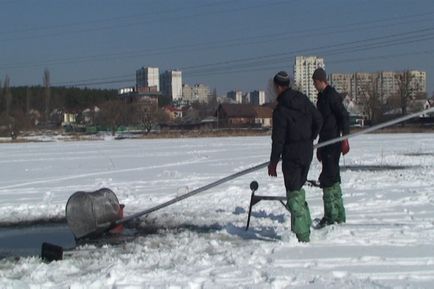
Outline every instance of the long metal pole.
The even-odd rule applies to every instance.
[[[113,225],[116,225],[124,223],[141,216],[148,214],[166,207],[185,199],[210,189],[234,179],[253,172],[268,166],[269,162],[268,161],[244,170],[233,174],[218,180],[209,184],[196,189],[190,192],[163,203],[154,207],[144,210],[123,218],[113,223]],[[314,145],[314,149],[319,148],[342,141],[346,139],[352,138],[387,127],[394,125],[419,116],[425,114],[429,113],[434,112],[434,107],[429,109],[418,112],[408,115],[386,122],[376,125],[352,134],[340,137]]]

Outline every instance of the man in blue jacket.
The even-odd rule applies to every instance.
[[[307,179],[309,169],[313,156],[313,141],[318,136],[322,123],[322,119],[320,114],[315,107],[305,95],[297,91],[290,88],[290,82],[288,74],[284,70],[275,75],[273,81],[274,85],[274,89],[277,95],[277,105],[273,112],[272,148],[268,170],[269,176],[277,177],[276,167],[282,156],[282,169],[287,197],[287,206],[291,213],[291,229],[296,235],[300,242],[309,242],[310,236],[310,227],[312,222],[308,206],[305,200],[305,192],[302,188]]]
[[[323,147],[317,150],[317,158],[322,164],[322,171],[319,178],[320,185],[323,190],[324,216],[318,224],[319,228],[336,223],[342,223],[346,222],[346,218],[345,209],[343,204],[342,193],[340,185],[341,181],[339,163],[341,153],[344,155],[349,152],[349,144],[347,139],[345,141]],[[317,68],[312,77],[315,87],[318,91],[317,107],[321,114],[323,119],[323,125],[319,134],[319,143],[345,135],[349,135],[349,115],[343,104],[343,100],[340,94],[332,87],[327,83],[326,72],[321,68]]]

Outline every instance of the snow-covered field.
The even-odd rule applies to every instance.
[[[344,196],[347,210],[347,223],[312,232],[310,244],[299,244],[290,230],[289,215],[278,202],[262,202],[255,206],[250,231],[244,230],[250,196],[249,183],[253,180],[259,181],[259,194],[285,195],[280,171],[277,179],[269,178],[265,169],[248,175],[149,215],[143,222],[161,228],[158,233],[140,237],[123,245],[98,248],[89,245],[77,248],[74,254],[62,261],[45,264],[38,257],[23,258],[18,261],[0,260],[0,288],[290,288],[434,288],[434,134],[429,134],[364,135],[351,141],[351,152],[342,161],[342,165],[352,166],[342,172]],[[270,137],[239,137],[227,138],[144,140],[0,144],[0,224],[63,217],[66,200],[76,190],[94,190],[103,186],[113,189],[122,203],[126,204],[126,214],[150,207],[178,195],[268,159],[270,147]],[[320,189],[306,187],[308,201],[314,217],[322,217],[322,202]],[[406,166],[397,170],[356,170],[360,166]],[[309,179],[315,179],[319,176],[320,163],[313,161]]]

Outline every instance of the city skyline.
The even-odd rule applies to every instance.
[[[427,90],[427,85],[426,72],[419,70],[411,70],[391,71],[380,70],[373,72],[358,71],[353,73],[341,72],[327,73],[327,79],[329,84],[337,89],[341,93],[345,93],[357,100],[359,97],[361,86],[372,84],[378,78],[380,78],[381,87],[380,91],[387,99],[397,93],[397,76],[407,71],[410,75],[414,75],[413,85],[419,96],[425,94],[429,99],[431,96]],[[296,57],[291,76],[291,86],[307,95],[311,101],[315,103],[318,93],[314,87],[311,76],[316,68],[320,67],[325,69],[325,59],[313,55],[305,56],[300,56]],[[153,84],[158,92],[162,92],[163,95],[169,96],[174,100],[183,99],[185,100],[194,101],[194,94],[192,89],[205,86],[209,96],[211,93],[211,88],[205,84],[201,83],[196,83],[190,87],[190,85],[182,81],[182,71],[169,69],[160,74],[159,82]],[[263,103],[269,100],[270,95],[266,95],[267,89],[248,88],[248,90],[234,89],[221,93],[216,96],[229,98],[237,103],[241,103],[245,102],[245,98],[250,99],[250,93],[263,92],[263,96],[257,98],[264,99]],[[129,93],[129,89],[136,90],[143,88],[152,89],[153,86],[145,85],[146,81],[139,78],[138,77],[140,71],[156,71],[158,76],[159,67],[146,67],[144,66],[136,71],[136,81],[134,88],[130,87],[123,87],[118,89],[121,94],[123,90]],[[176,97],[173,97],[173,92],[170,92],[172,84],[166,83],[170,86],[165,90],[160,88],[168,75],[171,75],[176,72],[178,86],[182,86],[181,91]],[[187,98],[185,95],[185,88],[187,91]]]

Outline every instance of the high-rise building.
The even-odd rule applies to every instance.
[[[161,91],[164,96],[168,96],[172,98],[172,100],[177,100],[182,98],[182,72],[177,70],[173,70],[169,71],[168,70],[166,71],[160,75],[160,85]]]
[[[365,100],[373,90],[372,85],[376,85],[377,92],[385,99],[396,93],[397,87],[397,82],[395,77],[396,73],[394,72],[365,73],[359,73],[352,73],[348,74],[344,73],[333,73],[328,75],[329,84],[333,86],[339,93],[348,95],[355,101],[359,103]]]
[[[193,102],[193,87],[187,84],[183,84],[182,89],[183,100],[191,102]]]
[[[340,73],[330,73],[328,76],[328,80],[330,85],[334,87],[339,93],[346,94],[351,94],[351,90],[352,80],[353,75],[352,74]]]
[[[265,95],[265,91],[260,91],[256,90],[250,93],[250,103],[254,105],[262,105],[266,103]]]
[[[229,91],[227,94],[227,98],[231,99],[237,103],[243,103],[243,92],[238,90],[233,90],[235,91]]]
[[[411,78],[410,83],[410,93],[413,98],[420,98],[424,96],[426,96],[427,90],[426,77],[426,73],[425,71],[411,70],[409,72]]]
[[[193,98],[202,103],[207,103],[211,94],[211,91],[209,87],[203,84],[197,84],[193,86]]]
[[[399,92],[399,83],[397,79],[397,76],[399,73],[391,71],[385,71],[375,74],[378,78],[378,90],[384,102],[385,101]]]
[[[325,68],[324,59],[314,56],[307,56],[309,57],[301,56],[297,56],[295,61],[294,68],[294,75],[295,83],[298,89],[302,92],[308,96],[311,101],[316,102],[317,96],[317,91],[313,85],[312,76],[314,72],[317,68]]]
[[[348,94],[357,104],[364,103],[373,91],[374,88],[381,98],[381,101],[385,103],[392,97],[397,97],[400,91],[400,82],[405,80],[399,80],[405,77],[409,77],[410,79],[409,87],[411,98],[416,99],[423,98],[426,94],[426,71],[410,70],[406,76],[405,72],[385,71],[370,73],[363,73],[359,72],[350,74],[335,73],[328,75],[329,83],[340,93]]]
[[[354,99],[356,103],[360,103],[365,102],[368,97],[369,97],[370,89],[372,87],[373,79],[374,81],[376,75],[374,73],[370,73],[358,72],[353,74],[352,81],[351,92]]]
[[[138,91],[143,90],[141,89],[147,88],[144,90],[155,91],[157,92],[160,91],[159,76],[159,68],[151,67],[142,67],[136,71],[136,86]]]
[[[190,86],[186,84],[185,83],[182,87],[182,91],[183,99],[184,100],[191,102],[209,103],[209,98],[211,94],[211,91],[209,87],[203,84],[195,84],[194,86]]]

